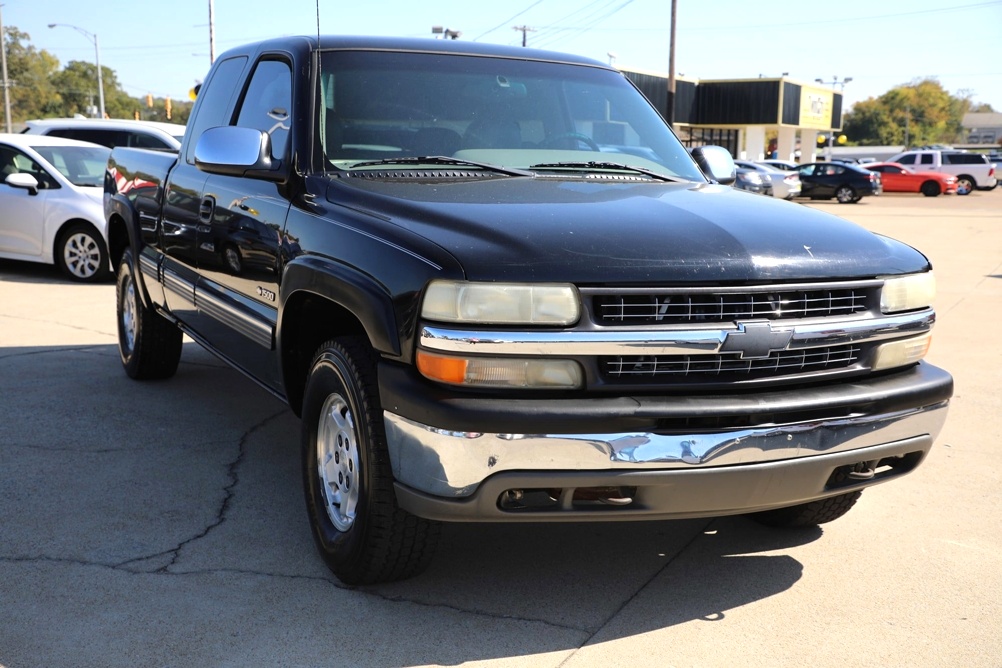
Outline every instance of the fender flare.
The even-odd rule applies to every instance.
[[[379,352],[393,356],[401,355],[401,345],[395,324],[396,320],[391,297],[384,287],[370,276],[350,266],[319,256],[300,256],[287,265],[283,273],[280,292],[280,304],[285,305],[296,293],[306,292],[333,302],[353,314],[360,322],[374,348]],[[278,348],[282,351],[283,317],[280,312],[277,339]]]

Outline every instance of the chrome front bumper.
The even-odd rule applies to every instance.
[[[643,427],[624,426],[638,414],[668,415],[671,409],[684,414],[692,410],[683,397],[645,408],[639,400],[634,414],[624,417],[620,405],[603,415],[601,402],[587,408],[592,415],[560,420],[562,404],[540,419],[522,402],[512,414],[499,401],[483,404],[456,397],[428,396],[410,404],[394,401],[408,385],[395,385],[387,373],[385,386],[398,392],[384,403],[384,423],[399,505],[412,513],[428,518],[457,521],[519,521],[677,518],[741,513],[799,504],[876,484],[911,471],[925,458],[945,421],[953,381],[947,373],[924,364],[895,377],[771,395],[744,395],[737,399],[758,404],[744,412],[750,427],[697,430],[665,429],[648,419]],[[624,508],[580,510],[568,502],[555,511],[520,513],[502,508],[501,497],[526,490],[552,490],[565,497],[564,489],[630,487],[634,501]],[[869,406],[834,417],[770,424],[764,411],[783,402],[797,402],[802,409],[830,409],[837,396],[852,398],[857,406]],[[719,408],[724,426],[734,412],[734,397],[718,396],[695,401],[712,414]],[[871,477],[833,483],[843,471],[865,464],[882,470]],[[520,434],[495,428],[502,425],[533,427]],[[422,423],[417,416],[424,415],[448,428]],[[469,429],[455,427],[468,419]],[[577,423],[583,433],[573,433]]]
[[[948,410],[945,403],[933,407],[881,415],[710,433],[677,434],[637,433],[589,434],[509,434],[444,431],[385,412],[384,417],[394,474],[397,482],[429,495],[458,499],[473,494],[484,480],[498,473],[520,471],[568,471],[611,472],[668,470],[688,470],[782,461],[827,454],[842,453],[919,437],[928,437],[929,445],[942,428]]]

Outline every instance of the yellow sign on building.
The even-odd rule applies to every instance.
[[[831,129],[833,101],[833,91],[828,89],[803,85],[801,89],[799,126],[805,128],[824,130]]]

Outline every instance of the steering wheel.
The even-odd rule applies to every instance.
[[[576,132],[562,132],[544,138],[540,144],[541,147],[548,148],[556,148],[556,144],[562,141],[571,140],[585,144],[590,149],[594,151],[600,151],[598,144],[592,139],[584,134]],[[576,151],[576,144],[574,148]]]

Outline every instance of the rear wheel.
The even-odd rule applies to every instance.
[[[414,516],[397,507],[375,375],[375,357],[367,341],[356,336],[327,341],[316,353],[308,377],[303,407],[301,451],[307,512],[315,542],[329,569],[345,584],[367,584],[404,579],[422,572],[431,560],[438,540],[440,525]]]
[[[856,192],[851,186],[843,185],[836,190],[835,196],[838,202],[843,204],[856,202],[858,199]]]
[[[941,192],[940,185],[934,181],[925,181],[920,188],[922,194],[928,197],[933,197],[938,196]]]
[[[832,521],[841,517],[849,511],[860,497],[862,492],[857,491],[823,499],[799,505],[754,513],[748,516],[764,525],[780,528],[808,528]]]
[[[108,272],[108,257],[103,240],[95,228],[89,224],[78,223],[70,226],[60,234],[55,250],[55,257],[57,265],[63,273],[73,280],[84,282],[92,282],[102,279]]]
[[[976,188],[976,181],[969,175],[958,175],[957,190],[957,195],[968,195]]]
[[[128,376],[135,379],[161,379],[173,376],[178,366],[182,348],[182,333],[175,325],[144,305],[136,278],[136,265],[131,249],[126,249],[119,265],[116,290],[118,336],[121,361]]]

